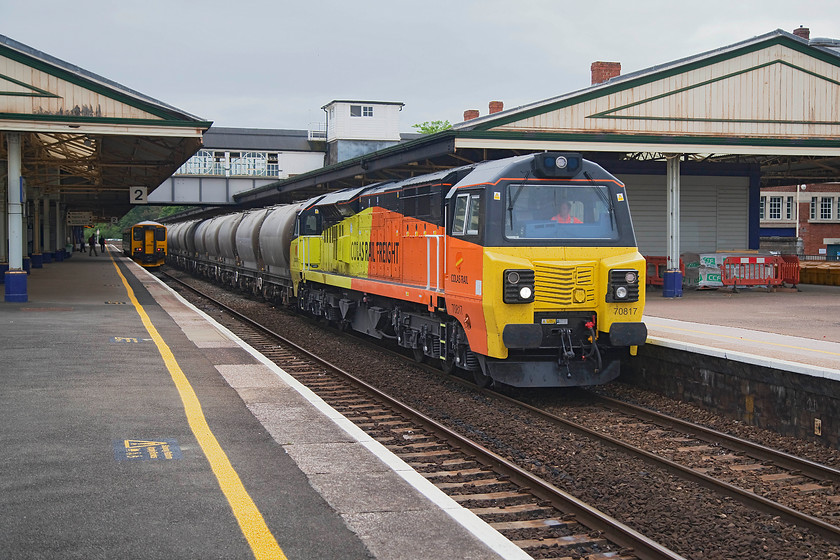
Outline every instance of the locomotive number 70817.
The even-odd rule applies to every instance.
[[[613,307],[613,315],[628,316],[635,316],[637,312],[637,308],[633,307]]]

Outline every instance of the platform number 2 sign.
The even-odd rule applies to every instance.
[[[147,204],[147,187],[141,187],[131,187],[130,192],[130,204]]]

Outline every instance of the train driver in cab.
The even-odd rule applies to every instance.
[[[563,201],[560,205],[558,214],[551,218],[551,220],[559,223],[566,224],[579,224],[583,222],[579,219],[571,215],[571,204],[567,201]]]

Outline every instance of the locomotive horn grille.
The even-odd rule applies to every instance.
[[[535,302],[539,304],[562,305],[591,305],[595,300],[595,265],[560,265],[543,262],[535,262]],[[582,302],[579,296],[576,301],[574,295],[576,289],[586,294]]]

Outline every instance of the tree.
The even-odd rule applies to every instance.
[[[422,134],[432,134],[450,129],[452,125],[448,120],[437,120],[433,121],[428,121],[421,123],[412,125],[412,127]]]

